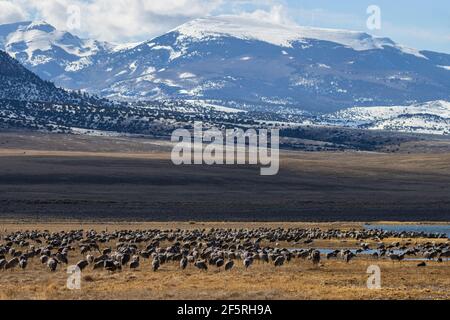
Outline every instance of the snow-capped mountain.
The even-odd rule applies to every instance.
[[[24,67],[15,59],[0,49],[0,124],[5,123],[9,125],[24,121],[33,121],[47,117],[53,117],[62,122],[61,111],[70,107],[71,111],[67,113],[66,117],[73,118],[72,121],[78,121],[81,114],[83,119],[89,113],[85,110],[96,109],[100,109],[107,110],[116,104],[107,100],[88,95],[89,94],[69,91],[57,87],[52,83],[41,79],[36,75]],[[49,122],[43,121],[44,125]]]
[[[109,43],[86,39],[82,39],[68,32],[56,30],[52,25],[42,21],[37,22],[22,22],[4,25],[0,25],[0,49],[5,51],[24,65],[44,79],[54,81],[58,84],[70,88],[76,87],[76,83],[71,75],[77,73],[84,68],[90,65],[95,64],[97,57],[115,51],[115,46]]]
[[[157,121],[156,117],[169,118],[166,114],[144,107],[130,107],[126,104],[115,103],[83,93],[68,91],[57,87],[51,82],[42,80],[36,75],[24,67],[15,59],[0,49],[0,128],[23,128],[37,130],[72,132],[82,132],[95,130],[132,133],[147,133],[155,131],[153,122]],[[159,129],[162,124],[158,123]]]
[[[261,104],[291,106],[315,112],[329,111],[356,105],[366,106],[375,105],[408,104],[412,102],[450,98],[450,72],[440,66],[450,64],[450,55],[422,53],[396,44],[389,39],[372,37],[366,33],[338,30],[280,26],[228,16],[195,20],[181,26],[162,36],[142,44],[130,50],[121,51],[97,67],[89,68],[95,80],[89,85],[109,97],[153,99],[158,98],[231,100]],[[439,58],[439,65],[433,61]]]
[[[231,105],[225,106],[216,101],[185,100],[181,101],[123,104],[102,100],[84,93],[71,92],[56,87],[53,83],[43,80],[25,68],[16,60],[0,50],[0,126],[63,131],[72,132],[96,130],[131,133],[163,134],[169,132],[178,126],[188,126],[194,121],[205,121],[213,126],[225,127],[239,125],[248,127],[257,126],[276,126],[284,128],[297,128],[309,125],[350,127],[354,128],[449,135],[450,129],[450,102],[437,101],[407,106],[367,107],[352,108],[319,117],[293,109],[275,108],[271,110],[256,108],[245,105],[245,110],[238,109]]]
[[[58,88],[51,82],[43,80],[20,64],[17,60],[0,50],[0,128],[21,128],[51,131],[76,132],[109,131],[104,134],[115,134],[119,133],[134,134],[170,135],[174,129],[181,127],[185,128],[191,126],[194,121],[200,121],[211,126],[224,127],[234,127],[238,124],[246,126],[259,125],[259,121],[279,121],[283,119],[275,114],[262,114],[255,112],[247,112],[206,102],[195,101],[191,103],[182,101],[126,103],[114,102],[87,94]],[[297,119],[303,119],[300,115]]]
[[[173,32],[177,32],[181,35],[177,39],[182,41],[183,39],[200,41],[211,40],[215,38],[228,37],[232,37],[243,40],[254,40],[269,43],[280,47],[293,48],[294,42],[302,42],[307,43],[307,39],[313,39],[337,43],[350,47],[358,51],[377,49],[381,49],[385,46],[396,47],[406,53],[411,53],[423,57],[418,51],[397,45],[391,40],[387,38],[372,37],[366,33],[356,31],[332,29],[279,25],[258,20],[252,20],[248,18],[236,16],[222,16],[220,17],[215,17],[199,19],[189,22],[173,30]]]
[[[425,103],[402,106],[364,107],[358,107],[342,110],[332,114],[323,116],[323,123],[328,124],[371,129],[376,130],[381,130],[435,134],[450,134],[450,102],[444,101],[433,101]]]
[[[280,106],[318,112],[330,112],[354,106],[401,105],[437,100],[450,100],[450,55],[407,48],[387,38],[378,38],[363,32],[277,25],[261,21],[231,16],[221,16],[193,20],[161,36],[137,45],[117,47],[100,42],[80,39],[67,33],[62,37],[60,32],[38,23],[39,35],[49,40],[50,46],[40,45],[45,43],[26,30],[36,24],[20,25],[12,32],[14,25],[0,26],[0,38],[3,34],[6,50],[43,78],[53,80],[56,84],[72,89],[82,89],[108,97],[135,100],[169,99],[231,101],[241,105],[248,104],[272,107]],[[16,35],[25,33],[31,36],[31,41],[13,40],[22,38]],[[30,44],[38,44],[40,49],[33,50],[30,59]],[[70,39],[75,43],[70,47],[60,37]]]

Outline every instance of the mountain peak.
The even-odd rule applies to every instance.
[[[51,25],[45,21],[41,20],[43,21],[39,21],[29,22],[30,23],[26,26],[25,30],[28,31],[36,30],[44,32],[49,33],[56,31],[56,29]]]
[[[285,47],[291,47],[293,42],[302,42],[307,39],[313,39],[325,41],[334,42],[348,46],[358,50],[380,49],[385,45],[392,46],[396,45],[393,41],[387,38],[381,38],[372,36],[364,32],[335,29],[330,29],[277,24],[246,17],[227,15],[218,16],[196,19],[186,23],[173,30],[178,32],[183,36],[194,38],[200,40],[215,37],[226,36],[230,36],[242,39],[257,40]]]
[[[10,24],[0,25],[0,48],[6,51],[13,57],[30,67],[39,67],[47,65],[51,65],[51,73],[48,69],[44,74],[37,72],[46,79],[52,79],[60,74],[64,70],[69,71],[78,70],[87,66],[92,62],[88,58],[99,52],[107,51],[112,46],[107,43],[91,40],[82,39],[66,31],[58,30],[46,21],[27,21]]]
[[[192,20],[165,34],[137,45],[116,45],[81,39],[64,31],[44,32],[48,27],[45,22],[30,23],[8,33],[0,24],[0,48],[3,33],[6,51],[43,79],[55,81],[57,85],[72,89],[82,89],[108,97],[137,100],[150,99],[194,99],[241,102],[272,107],[281,106],[317,112],[328,112],[354,106],[399,105],[449,98],[450,80],[448,76],[450,64],[450,55],[428,52],[419,52],[405,48],[386,38],[375,37],[365,32],[285,25],[239,16],[217,16]]]

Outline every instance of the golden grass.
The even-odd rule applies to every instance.
[[[117,152],[99,152],[77,151],[63,151],[43,150],[21,149],[0,149],[0,157],[9,157],[13,156],[26,157],[41,157],[45,156],[64,157],[95,157],[118,158],[147,159],[170,159],[169,156],[170,154],[166,152],[147,152],[135,153],[129,152],[125,153]]]
[[[133,271],[126,268],[121,272],[93,271],[89,266],[82,274],[82,290],[70,290],[66,288],[67,277],[66,266],[60,266],[56,273],[51,273],[36,258],[31,260],[26,270],[0,271],[0,299],[450,299],[450,262],[427,262],[427,268],[417,268],[417,261],[392,262],[384,259],[379,260],[368,257],[359,257],[347,264],[339,260],[323,260],[320,268],[315,268],[309,261],[296,259],[279,268],[257,262],[246,271],[240,261],[236,261],[236,267],[229,273],[211,266],[207,272],[200,271],[191,266],[184,271],[180,270],[177,263],[164,264],[157,272],[151,271],[151,262],[142,260],[139,270]],[[161,228],[179,228],[240,227],[245,228],[266,226],[271,227],[281,226],[304,227],[339,228],[340,224],[302,223],[289,224],[277,223],[192,223],[187,222],[173,223],[152,222],[135,224],[131,223],[88,224],[68,223],[39,224],[30,222],[19,224],[8,222],[1,225],[2,230],[48,229],[52,231],[67,230],[80,227],[99,230]],[[372,263],[380,266],[382,274],[382,290],[368,290],[366,284],[368,277],[366,270]],[[351,239],[341,241],[316,241],[309,247],[357,247],[358,241]],[[77,253],[70,252],[69,261],[74,264],[83,257]],[[409,239],[384,239],[385,244],[395,241],[406,243]],[[411,243],[431,241],[427,239],[412,239]],[[341,226],[357,227],[358,223],[345,223]],[[280,247],[293,246],[292,244],[280,243]],[[101,246],[115,245],[112,243]]]
[[[247,228],[251,229],[264,227],[271,228],[320,228],[325,230],[330,229],[338,229],[342,230],[357,229],[362,229],[364,224],[360,222],[329,222],[325,223],[319,222],[228,222],[209,222],[187,221],[154,222],[150,221],[146,222],[122,222],[118,221],[114,222],[98,221],[76,220],[70,218],[67,220],[57,220],[53,219],[49,220],[42,219],[36,220],[31,219],[17,220],[0,219],[0,235],[6,232],[29,230],[65,231],[82,229],[84,230],[109,231],[129,229],[135,230],[138,229],[184,229],[184,230],[217,228],[228,229]]]
[[[417,262],[409,261],[395,263],[385,260],[360,259],[352,260],[349,264],[339,261],[326,261],[318,268],[313,267],[309,261],[296,260],[280,268],[256,262],[248,271],[240,263],[230,272],[220,271],[212,267],[206,272],[200,271],[191,266],[182,272],[175,263],[166,264],[156,272],[151,271],[150,262],[144,262],[138,271],[125,270],[117,273],[87,270],[83,272],[81,290],[70,290],[66,288],[67,276],[63,267],[52,275],[37,261],[32,263],[31,269],[2,272],[0,283],[0,299],[450,299],[450,270],[448,262],[442,263],[431,262],[425,269],[416,267]],[[368,266],[374,264],[379,265],[382,273],[382,290],[371,290],[366,287],[367,276],[366,271]]]

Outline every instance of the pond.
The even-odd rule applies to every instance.
[[[420,232],[429,233],[446,234],[450,239],[450,224],[391,224],[367,224],[363,226],[368,230],[379,229],[388,231],[401,232]]]

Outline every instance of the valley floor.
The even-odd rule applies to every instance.
[[[77,136],[73,135],[5,132],[0,134],[0,233],[37,229],[55,231],[93,228],[99,230],[158,228],[257,228],[261,226],[284,227],[362,228],[362,221],[450,221],[450,151],[445,143],[410,145],[401,145],[399,153],[336,152],[306,152],[282,151],[280,171],[276,177],[261,177],[257,167],[243,166],[174,166],[170,160],[171,146],[168,142],[141,138]],[[324,260],[317,269],[307,260],[295,260],[279,268],[256,263],[247,271],[240,262],[230,273],[213,269],[203,273],[191,266],[181,272],[176,264],[166,264],[157,272],[151,271],[150,262],[144,261],[140,269],[110,274],[89,269],[84,272],[81,291],[70,291],[65,286],[68,277],[63,267],[51,274],[36,260],[31,261],[26,270],[0,271],[0,299],[236,299],[450,299],[450,262],[427,262],[427,268],[417,268],[417,261],[392,262],[386,259],[377,260],[361,255],[347,264],[340,260]],[[374,263],[380,266],[382,273],[382,290],[367,290],[367,268]],[[353,240],[336,241],[317,241],[313,245],[325,248],[344,248],[357,245]],[[72,256],[70,261],[77,261],[82,256]]]
[[[409,143],[396,148],[406,151],[395,153],[340,152],[310,152],[282,151],[279,175],[260,177],[260,168],[252,166],[174,166],[170,159],[171,146],[170,142],[141,138],[113,137],[100,137],[54,134],[2,132],[0,136],[0,218],[37,218],[45,220],[60,219],[187,221],[370,221],[378,220],[419,221],[450,221],[450,148],[443,142],[422,142],[416,146]]]

